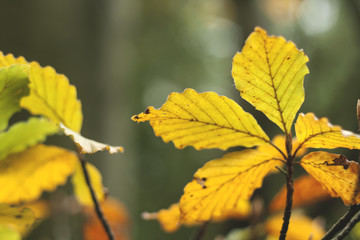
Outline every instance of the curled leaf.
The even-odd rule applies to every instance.
[[[120,152],[124,152],[123,147],[119,146],[113,146],[98,142],[94,141],[95,140],[88,139],[73,131],[65,126],[61,123],[60,122],[60,127],[64,132],[64,134],[71,137],[71,138],[79,149],[81,154],[92,154],[97,152],[106,150],[111,154],[117,153]]]
[[[356,149],[360,149],[360,135],[353,133],[349,131],[342,130],[340,126],[334,126],[329,122],[327,118],[322,118],[318,119],[313,113],[307,113],[306,115],[301,113],[299,116],[295,125],[296,135],[301,145],[301,146],[309,148],[323,148],[330,149],[342,147],[343,148]]]
[[[43,191],[51,191],[55,190],[57,186],[65,183],[69,175],[73,173],[75,169],[75,165],[77,161],[77,156],[73,153],[61,148],[39,144],[19,153],[12,154],[2,161],[0,163],[0,186],[2,186],[0,193],[0,202],[13,204],[22,202],[31,201],[39,198]]]
[[[41,118],[37,118],[33,117],[26,122],[20,122],[12,125],[9,130],[0,134],[0,143],[1,141],[0,150],[0,160],[5,159],[8,155],[22,151],[41,142],[45,141],[46,137],[53,134],[58,133],[59,129],[55,124],[45,119]]]
[[[16,112],[20,110],[20,99],[25,96],[29,94],[29,90],[28,86],[29,82],[29,67],[25,65],[16,65],[9,67],[3,67],[2,69],[0,64],[0,127],[0,132],[7,128],[10,117]]]
[[[93,201],[83,173],[82,167],[81,167],[80,163],[78,163],[74,174],[72,177],[72,183],[74,188],[74,192],[77,199],[82,205],[89,206],[93,206]],[[102,202],[105,198],[104,188],[102,182],[102,178],[101,174],[95,166],[87,162],[86,166],[90,179],[93,188],[98,201]]]
[[[240,95],[257,109],[263,112],[267,117],[281,128],[285,133],[289,133],[296,114],[304,100],[304,90],[303,86],[304,76],[309,73],[306,63],[308,62],[308,57],[291,42],[287,42],[283,37],[272,36],[268,36],[265,30],[256,27],[254,32],[248,38],[241,52],[235,55],[233,61],[232,75],[235,81],[236,88],[240,91]]]
[[[348,161],[344,155],[335,154],[324,152],[312,152],[303,157],[300,163],[302,167],[320,183],[329,193],[333,197],[340,197],[346,205],[352,205],[360,203],[359,185],[359,175],[360,171],[358,163],[353,161]]]
[[[239,105],[229,98],[219,95],[213,92],[198,93],[192,89],[187,89],[182,93],[171,93],[166,102],[159,110],[152,107],[147,108],[144,113],[132,117],[133,121],[140,122],[149,121],[154,130],[156,136],[161,136],[165,142],[173,141],[175,146],[180,149],[188,146],[192,146],[198,150],[202,149],[219,148],[225,150],[234,146],[241,146],[250,147],[263,144],[268,143],[269,139],[253,117],[253,116],[243,110]]]

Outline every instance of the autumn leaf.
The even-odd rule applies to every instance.
[[[356,162],[347,160],[344,155],[335,154],[324,152],[312,152],[303,157],[300,163],[302,167],[318,181],[329,193],[332,197],[336,197],[340,196],[343,201],[346,205],[352,205],[360,203],[359,185],[359,164]]]
[[[302,215],[298,213],[293,213],[291,219],[289,227],[287,234],[287,239],[296,240],[305,240],[303,239],[320,240],[326,234],[322,226],[317,222],[306,216]],[[265,228],[268,234],[277,238],[279,238],[280,232],[283,222],[283,214],[279,214],[272,217],[265,222]]]
[[[328,149],[339,148],[360,149],[360,135],[355,134],[349,131],[342,130],[340,126],[334,126],[329,122],[327,118],[317,119],[313,113],[308,113],[305,115],[300,113],[296,122],[295,127],[296,135],[300,143],[303,147],[312,148],[324,148]]]
[[[18,207],[3,203],[0,203],[0,226],[12,229],[22,235],[25,235],[32,227],[35,222],[35,216],[34,212],[30,209],[28,208]],[[1,231],[0,231],[0,237],[1,235]]]
[[[90,191],[86,183],[83,171],[80,163],[79,162],[76,164],[76,168],[75,172],[71,178],[74,189],[74,193],[77,199],[82,205],[87,206],[93,206],[94,204],[91,196]],[[102,202],[105,198],[104,188],[102,182],[102,178],[101,174],[97,168],[93,165],[87,162],[86,166],[90,179],[93,188],[98,201]]]
[[[165,104],[159,110],[152,107],[147,108],[145,112],[132,117],[133,121],[140,122],[149,121],[154,130],[156,136],[161,136],[165,142],[173,141],[175,146],[180,149],[188,146],[192,146],[198,150],[202,149],[217,148],[225,150],[230,147],[239,146],[251,147],[269,142],[269,139],[255,120],[250,114],[245,112],[238,104],[224,96],[220,96],[213,92],[198,93],[192,89],[187,89],[182,93],[174,93],[170,94]]]
[[[56,123],[62,123],[74,131],[79,132],[81,128],[83,115],[82,117],[81,103],[77,98],[76,88],[72,85],[69,84],[69,81],[66,76],[59,74],[50,66],[42,67],[36,62],[31,62],[29,63],[22,57],[15,58],[12,54],[4,55],[0,51],[0,68],[17,64],[26,64],[30,66],[29,75],[30,84],[29,85],[30,91],[29,95],[21,99],[20,105],[35,115],[43,115],[50,119]]]
[[[29,94],[29,90],[28,86],[29,82],[29,67],[25,65],[15,65],[13,66],[0,68],[0,122],[0,132],[7,128],[9,120],[13,114],[21,109],[19,104],[21,98]]]
[[[181,219],[186,222],[203,221],[208,221],[215,218],[237,216],[243,217],[248,215],[250,211],[248,201],[255,189],[260,188],[264,177],[275,169],[275,166],[280,166],[283,164],[281,159],[282,155],[276,151],[273,152],[265,150],[273,147],[269,145],[255,150],[251,149],[226,154],[221,158],[210,161],[196,172],[192,181],[186,185],[183,196],[181,198],[180,203]]]
[[[77,161],[77,156],[73,153],[61,148],[52,146],[47,146],[40,144],[19,153],[12,154],[2,161],[0,163],[0,184],[2,187],[0,193],[0,202],[14,204],[22,202],[31,201],[37,199],[43,191],[52,191],[56,189],[56,187],[65,183],[68,176],[74,172]]]
[[[299,206],[316,202],[323,200],[328,199],[330,196],[326,190],[322,186],[319,182],[315,180],[311,175],[305,175],[298,178],[294,181],[294,186],[293,203],[292,205],[294,209]],[[269,211],[276,211],[280,210],[285,209],[286,197],[286,187],[285,185],[273,199],[269,207]]]
[[[60,124],[60,127],[63,131],[65,135],[70,136],[80,151],[81,154],[92,154],[97,152],[106,150],[111,154],[122,152],[124,151],[123,147],[119,146],[113,146],[98,142],[94,141],[95,140],[88,139],[77,133],[68,128],[62,124]]]
[[[109,223],[114,233],[115,240],[129,240],[130,238],[129,231],[130,233],[129,218],[125,206],[120,202],[113,198],[107,198],[101,205],[103,211],[105,216]],[[83,231],[85,240],[93,240],[106,239],[109,237],[104,230],[104,228],[97,215],[95,212],[94,208],[86,207],[84,210],[86,217],[84,224]]]
[[[264,113],[267,117],[281,128],[286,134],[290,133],[291,127],[296,114],[304,100],[304,90],[303,86],[304,76],[310,72],[306,65],[308,59],[301,49],[300,52],[292,42],[288,42],[282,37],[268,36],[265,30],[257,27],[247,40],[241,52],[235,55],[233,61],[232,75],[235,81],[236,88],[240,91],[240,95],[257,109]]]
[[[8,155],[22,151],[41,142],[45,140],[47,136],[57,133],[59,129],[55,124],[45,119],[39,118],[31,118],[26,122],[20,122],[12,125],[6,132],[0,133],[0,143],[1,141],[0,150],[0,160],[5,159]]]
[[[4,225],[0,225],[0,239],[13,240],[21,240],[21,235],[15,230],[9,227],[3,226]]]

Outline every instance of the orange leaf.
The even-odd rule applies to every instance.
[[[327,190],[332,197],[336,197],[340,196],[343,201],[346,205],[352,205],[360,203],[359,185],[359,175],[360,171],[358,163],[353,161],[348,161],[344,155],[334,154],[326,152],[312,152],[303,157],[301,161],[301,166],[319,182],[321,183],[323,187]]]
[[[294,183],[293,206],[294,208],[299,206],[312,203],[326,199],[330,197],[328,193],[322,186],[322,185],[311,176],[309,175],[305,175],[295,179]],[[271,212],[281,210],[285,208],[286,198],[286,185],[280,191],[274,198],[271,203],[269,209]]]

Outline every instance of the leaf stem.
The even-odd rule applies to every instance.
[[[322,239],[323,240],[328,240],[333,238],[337,232],[338,232],[342,229],[345,229],[347,223],[349,223],[355,214],[359,212],[360,208],[360,205],[351,205],[349,209],[345,214],[345,215],[338,220],[325,235]]]
[[[292,145],[291,136],[287,134],[286,138],[286,142],[287,156],[286,161],[287,159],[287,166],[286,185],[287,189],[286,202],[286,206],[284,211],[283,222],[282,228],[281,228],[279,240],[285,240],[289,225],[291,214],[291,213],[293,198],[294,187],[293,186],[293,162],[294,158],[291,153],[292,149]]]
[[[109,240],[115,240],[115,238],[111,228],[103,212],[99,202],[95,194],[86,166],[87,163],[83,155],[78,152],[78,157],[80,161],[82,168],[83,173],[85,178],[86,183],[89,189],[94,205],[94,207],[96,211],[96,213],[99,219],[102,224],[107,235]]]
[[[350,232],[355,225],[360,221],[360,212],[357,212],[353,218],[351,220],[342,230],[334,239],[337,240],[341,240],[345,238]]]

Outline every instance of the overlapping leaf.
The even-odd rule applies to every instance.
[[[343,148],[356,149],[360,149],[360,135],[355,134],[351,132],[343,130],[338,126],[334,126],[329,122],[327,118],[317,119],[313,113],[308,113],[305,115],[300,113],[295,125],[296,135],[300,143],[303,147],[320,148],[325,148],[330,149],[342,147]]]
[[[120,152],[124,152],[123,147],[119,146],[113,146],[94,141],[95,140],[88,139],[77,133],[68,128],[62,124],[60,124],[60,128],[63,130],[65,135],[70,136],[80,151],[81,154],[92,154],[97,152],[106,150],[111,154],[117,153]]]
[[[193,146],[197,150],[201,149],[218,148],[225,150],[230,147],[237,146],[241,146],[250,147],[266,143],[270,140],[250,114],[245,112],[241,107],[232,100],[224,96],[220,96],[213,92],[198,93],[192,89],[187,89],[182,93],[174,93],[170,94],[166,102],[160,109],[155,109],[151,106],[143,113],[132,117],[132,120],[139,122],[149,121],[153,128],[156,136],[161,136],[165,142],[173,141],[176,148],[183,148],[187,146]]]
[[[1,203],[0,206],[0,226],[2,226],[10,228],[23,235],[28,232],[31,228],[35,221],[35,215],[33,211],[31,209],[27,208],[17,207],[9,205],[10,204]]]
[[[289,133],[296,114],[304,100],[304,93],[303,84],[304,76],[309,72],[306,65],[308,58],[303,52],[298,50],[292,42],[288,42],[282,37],[268,36],[266,32],[262,28],[257,27],[247,40],[241,52],[236,54],[233,61],[232,75],[235,81],[236,87],[240,92],[242,98],[248,101],[257,109],[263,112],[268,118],[279,126],[284,132]]]
[[[28,86],[29,82],[29,67],[25,65],[15,65],[15,66],[0,68],[0,128],[0,132],[7,128],[10,117],[16,112],[20,110],[20,99],[24,96],[29,95],[29,90]]]
[[[4,160],[0,162],[0,184],[1,188],[0,195],[0,202],[5,203],[17,203],[25,201],[31,201],[37,199],[43,191],[53,191],[57,186],[65,183],[68,176],[74,172],[77,159],[76,155],[64,149],[52,146],[47,146],[39,144],[22,152],[10,155]]]
[[[288,231],[286,235],[287,239],[296,240],[305,240],[303,239],[320,240],[326,234],[322,226],[317,221],[305,216],[298,213],[293,213],[290,222]],[[265,226],[266,231],[270,236],[274,236],[274,239],[279,239],[280,232],[283,222],[283,214],[279,214],[272,217],[266,221]]]
[[[319,182],[315,180],[311,175],[305,175],[298,178],[294,181],[294,185],[293,204],[292,203],[293,208],[303,205],[320,201],[329,198],[330,196],[326,190],[322,186]],[[286,197],[287,190],[285,185],[280,191],[274,198],[271,203],[269,207],[269,211],[276,211],[280,210],[285,209]]]
[[[5,159],[8,155],[22,151],[29,147],[33,146],[40,142],[44,141],[47,135],[55,134],[59,131],[58,127],[53,123],[45,119],[37,118],[31,118],[26,122],[20,122],[15,124],[11,126],[8,131],[0,134],[0,160]]]
[[[30,91],[29,95],[21,99],[20,106],[28,110],[33,114],[37,115],[37,114],[45,116],[57,123],[63,122],[62,123],[74,131],[79,132],[82,124],[82,117],[81,104],[79,100],[77,100],[77,95],[75,87],[69,84],[69,80],[64,75],[56,73],[52,67],[42,67],[36,62],[28,63],[23,57],[15,58],[12,54],[4,55],[0,51],[0,68],[13,65],[18,63],[23,64],[28,64],[30,67],[29,74],[30,86],[29,84]]]
[[[201,168],[195,173],[193,181],[188,184],[184,190],[184,195],[181,197],[180,204],[181,217],[182,221],[206,221],[223,217],[224,218],[234,216],[246,216],[249,212],[249,206],[247,201],[251,196],[256,188],[261,187],[263,178],[277,167],[282,165],[281,156],[279,153],[273,154],[270,152],[264,152],[257,150],[251,149],[238,152],[228,153],[221,158],[210,161]]]
[[[78,163],[76,167],[76,171],[72,177],[72,182],[74,189],[74,193],[79,202],[83,205],[88,206],[93,206],[93,201],[88,187],[86,183],[84,175],[80,163]],[[86,166],[90,179],[91,183],[96,195],[97,199],[101,202],[103,201],[105,197],[104,188],[102,182],[102,178],[101,174],[95,166],[87,162]]]
[[[345,156],[341,155],[324,152],[312,152],[303,157],[301,161],[301,166],[319,182],[321,183],[323,187],[327,190],[332,197],[336,197],[340,196],[344,203],[347,205],[360,204],[359,181],[359,175],[360,171],[358,163],[353,161],[348,161]]]

